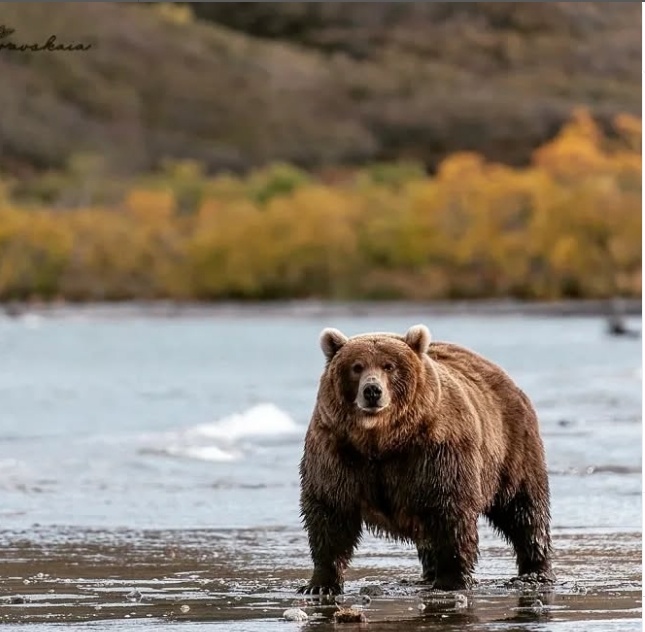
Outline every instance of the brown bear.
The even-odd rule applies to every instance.
[[[314,569],[310,583],[299,590],[307,594],[336,594],[342,592],[344,572],[360,539],[363,525],[371,532],[416,544],[424,581],[441,590],[469,589],[478,555],[477,518],[483,514],[493,526],[515,549],[519,575],[545,582],[552,582],[549,484],[537,417],[529,399],[501,368],[472,351],[453,344],[432,341],[427,327],[417,324],[403,336],[387,333],[364,334],[348,338],[336,329],[325,329],[320,336],[326,362],[300,465],[302,518],[307,532]]]

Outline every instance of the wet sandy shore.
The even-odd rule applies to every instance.
[[[0,532],[3,554],[0,564],[0,623],[37,623],[39,627],[93,621],[92,629],[122,629],[169,620],[196,630],[195,624],[221,624],[225,630],[293,629],[298,624],[281,619],[285,609],[300,608],[310,617],[305,626],[320,630],[339,629],[331,620],[339,605],[303,599],[294,593],[308,575],[310,566],[303,532],[293,529],[98,531],[51,527],[21,532]],[[337,602],[362,608],[370,630],[502,630],[509,632],[532,630],[638,630],[641,625],[641,537],[639,532],[612,533],[591,529],[563,530],[555,534],[557,584],[551,589],[515,585],[509,581],[514,571],[510,551],[487,530],[482,530],[482,549],[477,588],[461,595],[428,590],[418,584],[418,567],[412,549],[370,538],[362,547],[348,575],[345,595]]]

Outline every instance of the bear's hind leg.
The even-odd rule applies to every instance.
[[[466,516],[453,520],[446,519],[437,531],[435,539],[436,578],[432,588],[440,590],[452,590],[469,589],[474,585],[473,574],[479,551],[478,546],[477,515],[469,511]]]
[[[519,577],[532,577],[546,583],[553,582],[555,578],[551,566],[551,550],[549,493],[545,473],[543,481],[534,481],[532,486],[525,485],[509,500],[502,502],[498,499],[485,514],[491,524],[514,548],[517,558]]]

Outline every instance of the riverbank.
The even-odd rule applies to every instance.
[[[419,302],[371,301],[338,302],[316,301],[226,302],[211,303],[158,301],[137,301],[101,303],[0,303],[0,312],[9,317],[20,317],[30,315],[49,318],[63,318],[78,317],[103,319],[140,317],[183,318],[248,316],[316,318],[323,317],[372,315],[376,313],[386,316],[400,316],[425,314],[429,317],[455,315],[506,316],[510,315],[556,317],[607,317],[615,311],[624,316],[640,316],[642,312],[642,299],[621,299],[619,303],[608,300],[592,300],[541,302],[526,302],[510,300],[448,301]]]

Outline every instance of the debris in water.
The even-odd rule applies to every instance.
[[[180,607],[180,611],[183,613],[188,613],[190,610],[190,606],[185,604]]]
[[[333,616],[334,622],[339,623],[366,623],[367,619],[362,611],[354,607],[348,608],[340,608]]]
[[[612,336],[622,336],[632,338],[641,338],[641,330],[630,329],[625,323],[620,314],[613,314],[609,316],[607,324],[607,333]]]
[[[287,610],[283,614],[283,618],[288,621],[305,621],[309,618],[307,614],[302,610],[297,608],[292,608]]]

